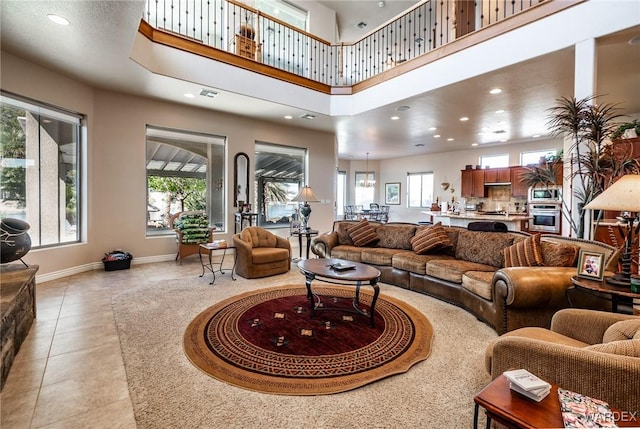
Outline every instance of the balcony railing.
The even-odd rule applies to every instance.
[[[178,34],[213,48],[229,52],[252,60],[332,87],[351,86],[371,78],[402,63],[416,58],[428,52],[499,21],[513,16],[547,0],[426,0],[401,16],[373,31],[357,42],[348,44],[332,44],[297,28],[248,6],[231,0],[147,0],[143,18],[152,27]]]

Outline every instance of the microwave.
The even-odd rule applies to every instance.
[[[558,186],[554,186],[552,187],[533,187],[529,188],[529,195],[528,200],[530,203],[543,202],[562,202],[562,188]]]

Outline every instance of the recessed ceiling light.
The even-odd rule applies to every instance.
[[[506,142],[509,140],[505,139],[501,139],[503,140],[500,140],[500,142]]]
[[[285,115],[284,118],[288,120],[292,119],[292,116],[290,115]]]
[[[404,105],[400,106],[399,106],[395,109],[398,111],[406,111],[410,109],[410,106]]]
[[[497,114],[501,114],[505,113],[505,110],[499,109],[501,110],[496,110],[495,113]]]
[[[474,147],[479,145],[477,144],[479,143],[472,143],[471,146],[475,146]]]
[[[195,96],[193,94],[189,93],[185,93],[184,96],[187,98],[193,99]]]
[[[47,15],[48,19],[57,24],[66,26],[70,24],[69,20],[61,16],[53,14],[49,14]]]
[[[629,40],[628,43],[630,45],[640,45],[640,36],[636,36]]]
[[[399,116],[394,116],[390,117],[390,119],[396,121],[394,120],[398,120],[400,119]]]
[[[454,138],[447,138],[447,141],[454,141]]]
[[[468,121],[469,119],[469,118],[465,116],[466,117],[462,117],[458,120],[465,122],[463,121]]]
[[[434,127],[430,127],[429,129],[430,131],[434,131],[438,128]]]
[[[495,88],[490,90],[490,94],[498,94],[502,92],[502,89],[498,88]]]
[[[438,134],[437,134],[432,137],[436,138],[438,138],[442,137]]]
[[[536,138],[540,137],[540,134],[536,134],[532,136],[532,138]]]

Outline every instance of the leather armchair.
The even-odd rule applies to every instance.
[[[244,229],[242,232],[233,236],[233,244],[236,248],[237,255],[236,274],[246,278],[259,278],[289,272],[291,263],[291,251],[290,242],[286,238],[278,236],[265,229],[260,227],[253,226]]]
[[[495,378],[507,370],[524,368],[546,381],[554,383],[563,388],[606,401],[612,406],[625,411],[634,412],[640,417],[640,317],[585,309],[562,309],[553,316],[550,329],[535,327],[525,327],[506,333],[490,343],[486,350],[485,361],[487,371]]]

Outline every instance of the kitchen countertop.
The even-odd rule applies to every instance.
[[[509,216],[505,215],[491,215],[478,212],[466,212],[463,214],[455,214],[452,212],[430,211],[422,211],[421,213],[432,216],[443,217],[448,217],[454,219],[461,219],[493,221],[499,221],[514,222],[527,220],[531,218],[531,216],[524,214],[510,214]]]

